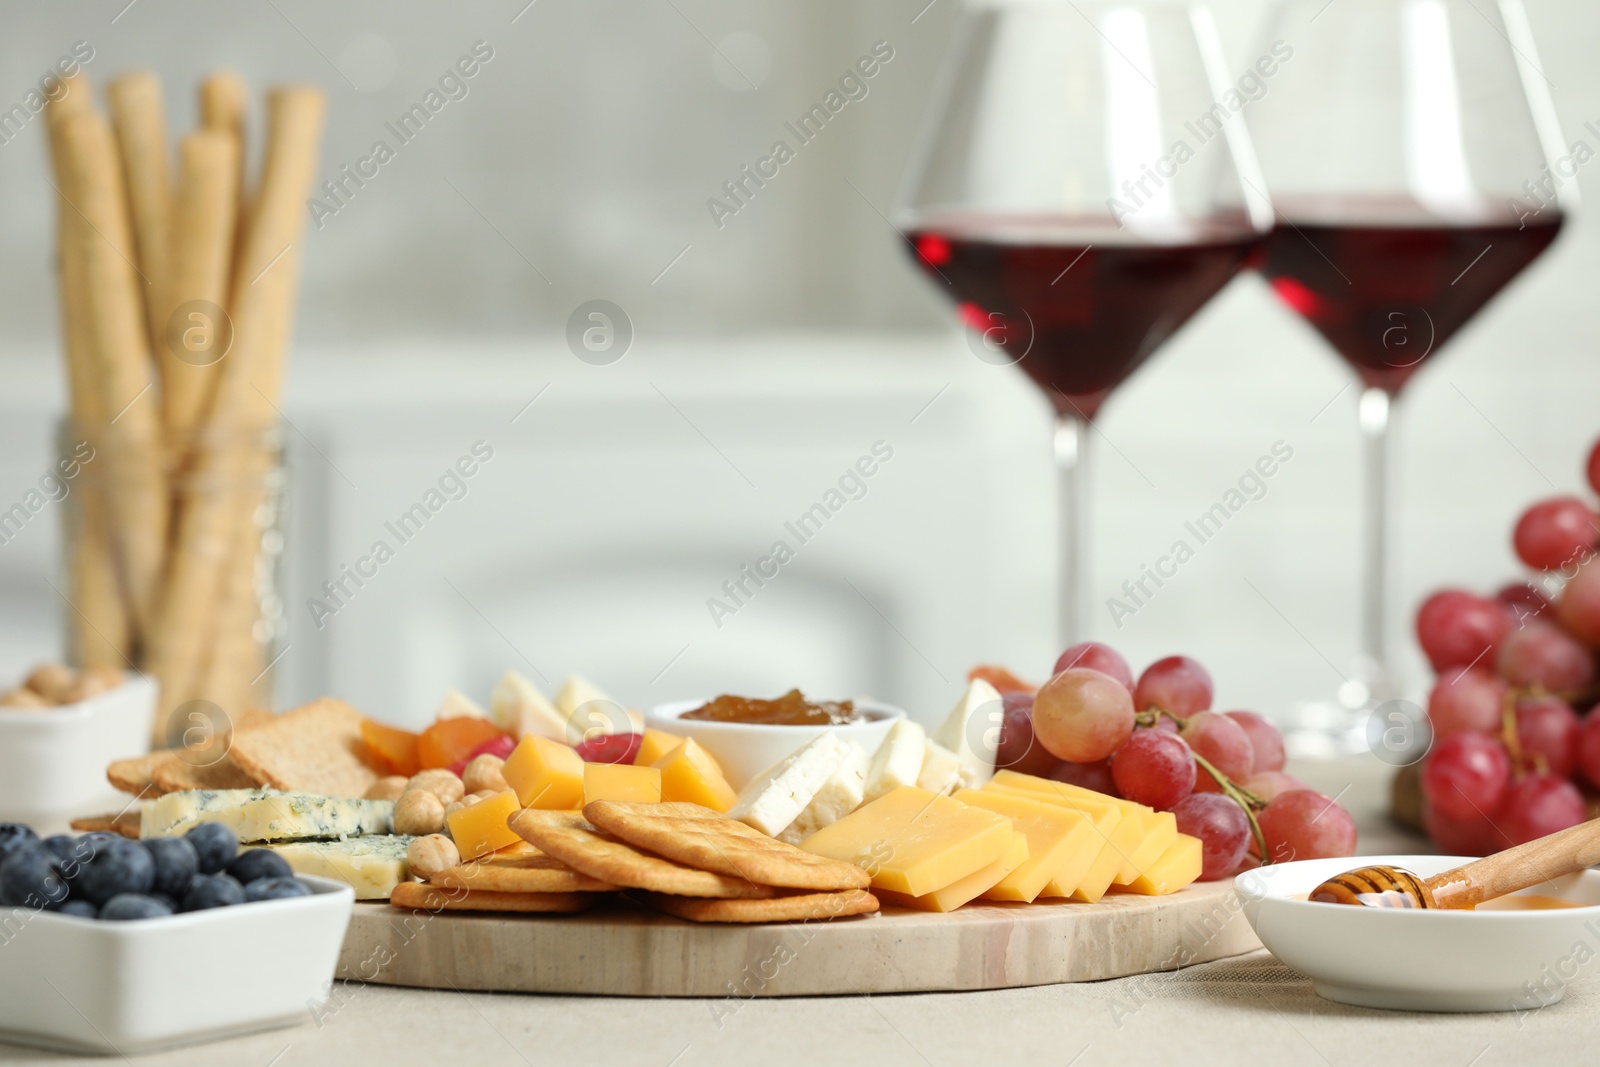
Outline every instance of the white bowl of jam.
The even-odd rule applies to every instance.
[[[876,750],[895,720],[905,717],[904,710],[866,698],[843,701],[810,700],[793,691],[773,699],[722,696],[709,701],[704,699],[679,701],[660,705],[646,712],[647,727],[694,740],[717,760],[728,780],[736,790],[822,734],[831,733],[861,746],[870,754]]]
[[[1357,867],[1380,864],[1401,868],[1426,878],[1471,861],[1463,857],[1415,855],[1304,860],[1261,867],[1237,876],[1234,887],[1246,916],[1264,945],[1285,964],[1310,978],[1317,993],[1327,999],[1365,1007],[1432,1012],[1530,1012],[1561,1000],[1569,985],[1594,969],[1584,966],[1600,946],[1600,869],[1558,877],[1524,891],[1482,903],[1474,910],[1379,908],[1307,901],[1306,896],[1324,881]]]

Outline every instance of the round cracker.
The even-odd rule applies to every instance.
[[[619,886],[578,872],[552,855],[534,854],[510,858],[502,858],[490,863],[473,861],[440,871],[428,879],[431,884],[445,888],[519,893],[586,892],[603,892],[616,890]]]
[[[772,896],[775,892],[767,886],[682,865],[639,850],[593,827],[579,812],[526,809],[510,816],[508,826],[531,844],[580,873],[612,885],[672,895],[711,898],[755,898]]]
[[[867,888],[871,881],[869,873],[853,864],[817,855],[776,839],[709,808],[687,803],[643,804],[596,800],[584,808],[584,817],[599,828],[632,845],[694,868],[741,878],[760,885],[820,891],[837,891]]]
[[[588,893],[525,893],[449,890],[419,882],[404,882],[396,886],[388,902],[395,907],[435,912],[444,911],[476,911],[530,913],[570,913],[585,910],[592,905],[596,895]]]
[[[865,889],[840,892],[788,894],[760,900],[720,900],[673,897],[647,893],[630,894],[662,912],[694,922],[751,923],[820,920],[874,912],[879,908],[879,901]]]

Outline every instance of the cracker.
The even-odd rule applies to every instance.
[[[578,812],[526,809],[509,817],[508,826],[516,833],[575,870],[612,885],[683,896],[726,898],[754,898],[774,895],[771,889],[740,879],[684,866],[639,850],[593,827]]]
[[[440,871],[427,880],[431,884],[446,888],[518,893],[587,892],[603,892],[615,890],[617,886],[578,872],[551,855],[535,855],[500,859],[490,863],[479,861],[470,862]]]
[[[162,750],[138,757],[112,761],[107,767],[107,780],[120,791],[144,798],[155,798],[166,792],[154,783],[154,774],[163,765],[177,761],[176,755],[170,751]]]
[[[361,714],[342,701],[325,697],[274,718],[264,726],[236,731],[229,757],[239,769],[260,784],[287,791],[297,791],[335,797],[363,797],[379,776],[359,759]]]
[[[446,890],[421,882],[402,882],[393,889],[389,901],[392,907],[432,911],[473,911],[539,913],[570,913],[585,910],[593,904],[594,894],[584,893],[505,892]]]
[[[876,912],[880,903],[869,891],[858,889],[840,892],[803,893],[776,896],[768,899],[717,900],[667,896],[650,893],[631,894],[650,906],[671,915],[694,922],[741,923],[761,923],[826,919]]]
[[[135,839],[140,839],[141,813],[138,805],[131,805],[126,809],[117,813],[98,816],[81,817],[70,821],[69,828],[81,832],[109,832]]]
[[[584,816],[594,825],[635,846],[695,868],[741,878],[760,885],[826,891],[867,888],[871,877],[857,865],[817,855],[777,840],[745,824],[700,805],[684,803],[659,803],[653,804],[595,801],[584,808]]]
[[[251,709],[242,713],[232,725],[231,735],[221,738],[207,737],[221,753],[214,756],[209,742],[205,748],[194,748],[192,758],[175,749],[166,754],[173,757],[156,766],[152,778],[156,787],[167,792],[198,790],[251,789],[267,784],[242,770],[230,757],[233,741],[245,732],[271,723],[275,717],[271,712]],[[210,763],[200,764],[201,759],[210,759]]]

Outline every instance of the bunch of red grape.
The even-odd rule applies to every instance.
[[[996,766],[1089,788],[1175,814],[1179,831],[1201,839],[1203,848],[1202,881],[1227,877],[1258,863],[1352,855],[1357,835],[1350,814],[1333,800],[1283,772],[1285,757],[1282,734],[1270,721],[1253,711],[1212,711],[1213,683],[1205,667],[1187,656],[1169,656],[1149,665],[1136,681],[1125,659],[1108,645],[1088,641],[1068,648],[1058,659],[1051,679],[1035,690],[1000,668],[979,668],[972,672],[1000,689],[1005,707]]]
[[[1482,855],[1584,822],[1588,809],[1579,782],[1600,789],[1600,707],[1597,703],[1595,650],[1600,649],[1600,564],[1594,559],[1600,535],[1600,515],[1581,498],[1564,495],[1532,505],[1520,516],[1513,533],[1513,545],[1520,560],[1539,573],[1535,582],[1512,582],[1489,598],[1454,589],[1434,593],[1420,606],[1416,620],[1417,639],[1437,674],[1427,707],[1435,741],[1421,767],[1424,827],[1437,844],[1453,852]],[[1600,446],[1597,442],[1587,461],[1588,483],[1600,494]],[[1575,708],[1590,708],[1581,720]]]

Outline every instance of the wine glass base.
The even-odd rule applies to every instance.
[[[1363,662],[1338,688],[1332,699],[1302,701],[1294,704],[1280,720],[1287,756],[1297,759],[1331,759],[1354,755],[1371,750],[1369,723],[1375,710],[1387,700],[1388,687],[1382,680],[1382,673]]]

